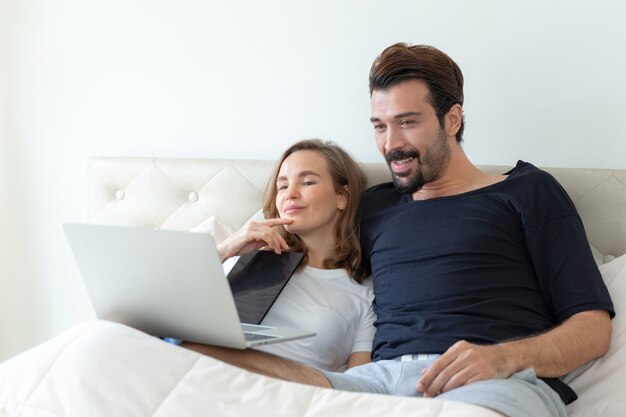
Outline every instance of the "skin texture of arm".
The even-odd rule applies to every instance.
[[[560,377],[588,361],[603,355],[608,351],[612,330],[609,314],[603,310],[592,310],[575,314],[558,326],[544,333],[531,337],[488,346],[475,345],[464,341],[457,342],[426,370],[417,383],[417,390],[431,397],[469,383],[487,379],[504,378],[524,369],[533,367],[538,377]]]
[[[325,387],[330,387],[329,382],[315,369],[305,365],[264,352],[257,351],[252,349],[240,350],[208,345],[185,342],[180,346],[210,356],[222,361],[247,370],[264,375],[290,381]],[[355,352],[350,355],[348,362],[348,368],[365,364],[371,362],[371,352]]]
[[[180,346],[214,358],[246,370],[263,375],[288,381],[329,388],[331,388],[330,382],[322,374],[312,367],[293,361],[288,360],[268,353],[250,349],[240,350],[208,345],[185,342]]]
[[[348,360],[348,368],[353,368],[351,367],[362,365],[371,362],[371,353],[369,352],[355,352],[350,355],[350,356]]]

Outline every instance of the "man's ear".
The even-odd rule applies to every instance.
[[[463,115],[463,110],[460,104],[457,103],[453,105],[445,116],[444,120],[445,124],[445,128],[447,136],[455,136],[459,130],[461,126]]]

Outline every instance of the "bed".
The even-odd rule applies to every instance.
[[[43,416],[277,416],[375,416],[472,417],[497,415],[486,408],[435,399],[406,398],[344,392],[285,382],[251,373],[170,344],[123,325],[95,319],[79,324],[51,339],[0,364],[0,416],[38,417]],[[93,222],[209,232],[218,240],[229,234],[258,212],[266,182],[274,165],[272,161],[119,157],[95,157],[88,160],[89,190],[89,219]],[[565,379],[579,394],[579,399],[567,407],[569,416],[622,417],[626,404],[622,391],[626,383],[626,324],[624,320],[626,289],[626,170],[548,169],[565,187],[581,214],[595,258],[612,295],[616,311],[612,343],[609,354],[570,373]],[[390,179],[387,168],[382,164],[364,164],[371,185]],[[505,172],[508,167],[481,167],[490,172]],[[68,262],[73,262],[68,251]]]

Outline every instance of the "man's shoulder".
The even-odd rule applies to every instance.
[[[522,160],[518,160],[514,167],[506,173],[506,175],[513,176],[532,175],[538,172],[541,172],[541,170],[531,163]]]
[[[575,207],[566,191],[558,181],[549,173],[529,163],[522,161],[518,161],[517,165],[510,171],[504,191],[515,201],[518,209],[525,214],[529,225],[545,222],[551,219],[566,215],[577,215]]]
[[[372,196],[392,194],[399,194],[394,187],[392,182],[384,182],[386,183],[381,183],[373,186],[365,190],[363,194],[363,198],[368,198]]]
[[[406,196],[396,190],[392,182],[388,182],[375,185],[367,189],[363,194],[361,200],[361,208],[367,207],[369,209],[377,207],[382,207],[395,204],[403,200]]]
[[[386,221],[391,213],[397,210],[402,210],[407,201],[407,195],[399,192],[395,189],[393,183],[389,182],[376,185],[368,189],[363,193],[360,204],[359,211],[361,229],[362,235],[367,235],[367,231],[370,231]]]
[[[519,160],[514,168],[507,173],[509,176],[509,182],[526,190],[533,188],[547,188],[552,191],[562,188],[556,179],[549,173],[528,162]]]

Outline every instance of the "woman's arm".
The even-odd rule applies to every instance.
[[[350,356],[348,360],[348,368],[353,368],[351,367],[362,365],[371,362],[371,352],[355,352],[350,355]]]

